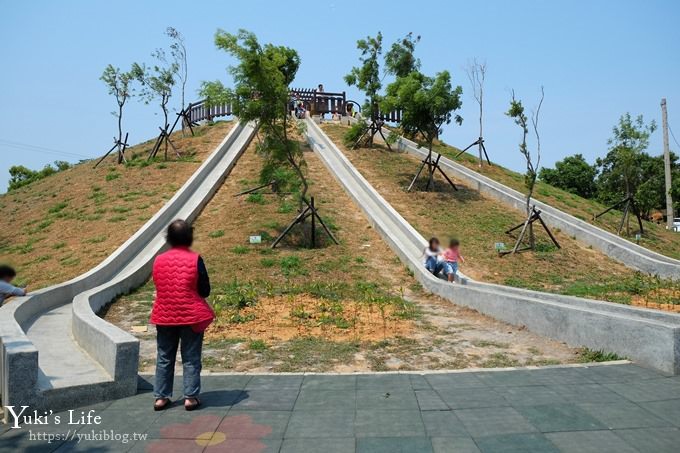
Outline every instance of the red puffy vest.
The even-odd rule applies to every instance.
[[[198,276],[198,270],[197,266],[199,255],[184,247],[176,247],[157,256],[153,265],[153,280],[156,287],[156,297],[151,314],[150,323],[158,325],[191,325],[205,322],[214,318],[214,312],[208,304],[197,292]]]

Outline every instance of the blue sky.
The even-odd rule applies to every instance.
[[[35,169],[56,159],[70,160],[101,155],[109,148],[115,131],[114,102],[99,77],[108,62],[126,69],[133,62],[150,62],[153,49],[169,45],[163,30],[172,25],[186,36],[189,59],[188,99],[197,98],[196,90],[202,80],[220,79],[231,84],[225,68],[233,61],[213,46],[213,34],[218,27],[231,32],[243,27],[255,32],[261,41],[292,46],[301,54],[302,63],[295,85],[310,88],[322,82],[328,91],[347,91],[350,98],[361,99],[355,90],[345,86],[342,78],[357,61],[356,40],[382,30],[387,45],[408,32],[423,35],[417,51],[426,74],[448,69],[464,90],[463,126],[448,125],[442,138],[457,146],[466,146],[477,137],[477,111],[463,67],[473,56],[487,61],[485,137],[491,160],[521,171],[524,164],[517,147],[521,132],[505,114],[512,88],[529,108],[537,101],[542,84],[547,92],[541,118],[542,164],[550,165],[566,155],[582,152],[591,162],[606,152],[606,142],[619,116],[626,111],[660,121],[660,97],[668,98],[669,122],[680,140],[680,2],[674,1],[448,1],[295,1],[149,2],[131,1],[101,2],[61,0],[57,2],[0,0],[0,101],[0,192],[6,189],[9,166],[19,163]],[[134,101],[126,112],[125,125],[132,144],[153,137],[162,121],[157,107]],[[651,140],[650,153],[661,154],[661,133],[656,131]],[[8,146],[8,142],[32,145],[32,150]]]

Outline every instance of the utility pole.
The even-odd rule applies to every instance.
[[[664,149],[665,184],[666,196],[667,227],[669,230],[673,228],[674,220],[674,212],[671,191],[672,184],[671,177],[671,166],[669,145],[668,126],[667,114],[666,99],[662,98],[661,102],[662,118],[663,145]]]

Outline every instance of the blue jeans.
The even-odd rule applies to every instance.
[[[154,392],[155,398],[168,398],[172,397],[175,364],[178,346],[181,346],[181,353],[183,369],[183,378],[184,396],[188,398],[196,398],[200,392],[200,375],[202,367],[201,360],[203,332],[197,333],[193,331],[191,326],[167,326],[157,325],[157,359]]]
[[[448,276],[451,274],[456,275],[458,270],[458,263],[456,262],[444,262],[443,265],[443,270],[445,275]]]
[[[436,256],[429,256],[426,261],[425,264],[426,269],[430,272],[435,275],[439,274],[443,267],[443,262],[438,261]]]

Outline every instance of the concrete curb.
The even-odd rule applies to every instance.
[[[164,246],[163,232],[168,223],[175,218],[194,219],[219,187],[247,147],[256,132],[254,125],[238,123],[229,133],[216,149],[173,197],[150,220],[103,262],[91,270],[67,282],[43,289],[0,308],[0,393],[4,405],[28,405],[40,409],[58,410],[76,405],[80,402],[94,402],[136,394],[139,343],[136,338],[98,317],[96,313],[114,298],[142,284],[149,277],[153,258]],[[80,385],[40,388],[38,376],[40,371],[38,359],[40,353],[25,332],[34,320],[49,310],[66,304],[72,304],[72,338],[105,372],[109,379],[96,379],[84,385]]]
[[[671,374],[680,374],[680,315],[612,303],[544,293],[478,282],[466,279],[460,284],[450,284],[434,277],[423,268],[420,257],[427,241],[384,200],[313,121],[307,120],[307,139],[312,147],[332,173],[366,215],[369,221],[427,290],[455,303],[475,309],[482,313],[515,325],[522,325],[537,333],[565,342],[573,346],[583,346],[610,351],[630,358],[643,365]]]

